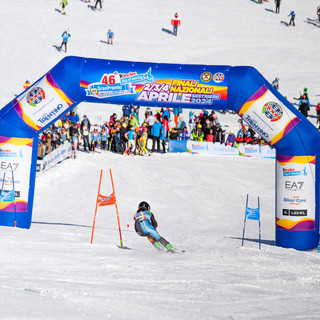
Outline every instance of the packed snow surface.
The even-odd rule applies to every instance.
[[[67,160],[37,177],[33,218],[30,230],[1,227],[2,241],[0,245],[0,319],[192,319],[318,319],[320,312],[320,256],[316,251],[296,251],[275,246],[275,194],[274,161],[265,159],[211,157],[186,154],[153,155],[149,157],[127,157],[110,153],[90,154],[79,152],[76,160]],[[319,27],[316,14],[317,0],[283,0],[279,14],[275,14],[273,0],[260,4],[252,0],[160,0],[105,0],[102,12],[92,10],[93,3],[70,0],[64,17],[58,0],[0,1],[1,32],[0,75],[0,106],[4,106],[23,90],[22,85],[28,77],[32,84],[66,55],[55,48],[60,46],[62,32],[68,28],[71,34],[67,54],[104,59],[196,64],[253,65],[271,82],[276,76],[280,78],[280,92],[293,103],[305,86],[309,88],[310,101],[313,106],[320,101],[319,90]],[[147,200],[158,221],[160,234],[186,253],[176,254],[158,253],[147,241],[133,231],[133,218],[138,202]],[[108,168],[112,169],[121,224],[124,248],[120,248],[117,220],[114,207],[98,207],[94,242],[90,242],[100,171],[104,169],[101,194],[107,195],[112,192]],[[247,192],[250,196],[250,205],[255,206],[259,194],[261,202],[262,247],[259,251],[257,221],[247,221],[244,247],[241,247],[245,203]],[[78,109],[81,114],[86,114],[93,123],[108,119],[112,112],[122,113],[120,106],[81,104]],[[170,20],[176,11],[182,20],[176,38],[165,30],[171,30]],[[237,128],[237,115],[219,116],[222,124]],[[116,33],[114,46],[104,44],[109,27]],[[296,27],[286,27],[290,10],[296,10]],[[315,111],[312,107],[310,120],[315,123]]]

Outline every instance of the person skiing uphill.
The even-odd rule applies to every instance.
[[[137,212],[134,216],[135,224],[135,231],[141,236],[146,236],[153,246],[158,250],[163,250],[164,247],[168,252],[174,252],[176,251],[172,245],[158,233],[156,229],[158,225],[156,220],[152,212],[150,212],[150,206],[145,200],[139,203]]]
[[[71,37],[70,32],[69,34],[69,29],[68,31],[64,31],[62,35],[61,36],[63,39],[60,47],[59,50],[60,51],[61,51],[64,44],[65,47],[65,52],[67,52],[67,45],[69,37]]]
[[[289,23],[289,25],[291,25],[295,26],[295,21],[294,23],[295,17],[295,12],[293,11],[292,10],[288,16],[289,17],[290,16],[291,17]]]

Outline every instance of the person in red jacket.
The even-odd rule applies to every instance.
[[[180,24],[180,19],[178,18],[178,14],[176,13],[175,12],[174,19],[171,20],[171,23],[173,27],[173,35],[177,36],[177,33],[178,27]]]

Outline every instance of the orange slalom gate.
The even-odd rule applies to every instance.
[[[121,249],[123,247],[123,243],[122,239],[120,223],[118,208],[116,200],[114,184],[111,169],[109,169],[112,186],[113,192],[108,196],[107,197],[100,194],[101,183],[102,179],[103,170],[101,170],[100,175],[98,191],[95,209],[91,239],[91,245],[93,241],[93,239],[94,231],[96,219],[97,210],[98,206],[104,206],[115,205],[117,216],[118,226],[119,230],[120,242]]]

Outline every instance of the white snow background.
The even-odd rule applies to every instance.
[[[32,223],[30,230],[1,227],[0,260],[0,319],[201,319],[320,319],[320,256],[316,250],[298,251],[275,246],[275,161],[246,158],[230,158],[177,154],[155,155],[148,157],[127,157],[110,153],[90,154],[78,152],[78,159],[65,161],[37,178]],[[62,33],[67,27],[71,34],[67,54],[96,58],[164,63],[253,65],[271,82],[277,75],[280,79],[280,91],[292,103],[306,85],[313,105],[319,101],[319,40],[320,30],[315,10],[319,2],[314,0],[283,0],[280,14],[275,14],[273,1],[260,4],[252,0],[104,0],[102,13],[90,9],[91,4],[76,0],[69,0],[66,17],[60,14],[59,0],[1,0],[0,5],[1,32],[0,71],[0,107],[4,106],[23,90],[22,85],[28,77],[32,84],[66,55],[53,46],[60,46]],[[159,232],[180,250],[187,250],[182,254],[159,254],[147,241],[133,231],[133,218],[138,202],[148,200],[159,224]],[[104,170],[101,194],[108,195],[112,190],[108,174],[109,167],[113,173],[124,244],[128,249],[120,249],[115,207],[98,208],[94,244],[90,241],[100,170]],[[255,206],[258,194],[261,200],[262,250],[258,250],[258,226],[256,221],[248,221],[245,245],[241,245],[246,193],[250,193],[250,205]],[[81,115],[87,114],[91,121],[108,120],[111,113],[121,114],[121,106],[82,103],[78,108]],[[177,38],[161,29],[171,30],[170,20],[175,12],[180,13],[181,23]],[[238,115],[218,114],[221,124],[238,129]],[[104,44],[109,27],[116,33],[114,46]],[[296,27],[287,27],[288,15],[292,9],[296,11]],[[315,122],[315,110],[312,106],[310,121]]]

